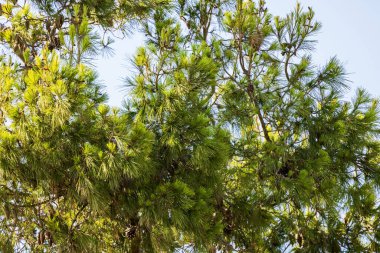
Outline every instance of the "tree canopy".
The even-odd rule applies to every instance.
[[[271,15],[263,0],[181,0],[177,1],[157,0],[138,1],[118,0],[95,1],[83,0],[8,0],[0,2],[0,195],[0,252],[325,252],[380,252],[380,221],[378,197],[380,184],[379,149],[379,104],[364,89],[358,89],[352,101],[346,101],[345,93],[349,88],[348,77],[338,59],[333,56],[323,67],[313,63],[312,53],[321,24],[315,20],[313,9],[297,5],[285,18]],[[133,58],[133,74],[127,78],[128,95],[123,108],[110,108],[91,61],[102,52],[110,52],[114,36],[126,36],[134,32],[144,32],[146,41]]]

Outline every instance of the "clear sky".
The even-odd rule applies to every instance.
[[[336,55],[345,65],[346,70],[349,74],[348,78],[352,81],[351,86],[351,90],[347,95],[347,97],[351,96],[357,87],[363,87],[376,97],[380,97],[380,83],[378,79],[377,73],[380,69],[378,61],[380,61],[380,0],[298,0],[303,7],[311,6],[316,13],[316,19],[322,23],[322,28],[320,33],[315,37],[318,41],[314,55],[314,62],[317,64],[323,64],[331,57]],[[134,33],[127,40],[117,41],[112,45],[115,50],[115,55],[111,57],[99,59],[96,63],[99,74],[99,78],[109,95],[109,104],[116,106],[120,106],[124,97],[129,94],[122,87],[124,83],[123,78],[134,73],[129,60],[134,54],[136,48],[143,45],[144,41],[143,35]],[[271,14],[283,16],[294,8],[297,0],[268,0],[267,5]]]

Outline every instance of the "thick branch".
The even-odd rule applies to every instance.
[[[248,94],[250,98],[250,101],[254,104],[258,111],[258,115],[261,126],[263,130],[264,136],[266,140],[266,141],[271,142],[271,140],[267,131],[263,116],[262,115],[260,105],[257,99],[254,94],[254,87],[252,83],[250,82],[248,86]]]

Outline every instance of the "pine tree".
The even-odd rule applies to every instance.
[[[281,18],[270,15],[263,1],[198,0],[194,1],[86,1],[1,1],[0,40],[3,53],[0,59],[0,196],[2,203],[0,214],[0,248],[2,252],[26,251],[49,252],[272,252],[379,252],[380,236],[378,194],[379,178],[378,101],[360,88],[351,102],[345,101],[345,93],[348,88],[348,77],[338,59],[334,56],[323,66],[314,65],[312,58],[315,35],[321,28],[310,8],[303,10],[299,3],[290,14]],[[138,27],[146,34],[146,44],[138,49],[133,59],[135,74],[126,80],[130,91],[124,108],[110,108],[90,61],[101,50],[108,51],[114,32],[126,35],[130,27]]]
[[[237,1],[237,5],[224,13],[223,26],[230,39],[221,41],[223,70],[220,74],[221,105],[217,117],[229,127],[233,134],[232,140],[234,153],[230,164],[225,171],[224,214],[225,230],[223,242],[217,244],[228,250],[233,246],[236,250],[252,252],[278,252],[286,248],[302,252],[377,251],[379,243],[377,238],[378,222],[376,195],[379,176],[378,154],[379,148],[378,135],[378,101],[373,99],[363,90],[358,90],[353,102],[344,102],[343,97],[347,88],[347,77],[341,64],[335,57],[320,68],[312,63],[313,36],[320,28],[320,24],[314,20],[314,13],[310,8],[305,12],[298,4],[293,12],[283,18],[272,17],[268,12],[264,2]]]
[[[132,202],[139,187],[139,183],[149,171],[149,156],[154,135],[143,125],[133,122],[117,108],[110,108],[105,104],[106,96],[97,82],[96,74],[87,63],[93,53],[100,48],[101,39],[96,34],[94,29],[97,24],[92,15],[98,13],[85,4],[66,3],[61,9],[51,9],[46,1],[43,6],[49,8],[50,12],[38,9],[27,2],[8,1],[0,4],[3,21],[0,37],[5,54],[1,57],[0,122],[0,141],[1,195],[2,203],[0,245],[5,253],[17,250],[40,251],[48,250],[68,252],[125,250],[126,228],[135,223],[134,216],[128,214],[121,203]],[[137,210],[127,205],[131,212]],[[54,2],[54,6],[64,3]],[[132,198],[127,198],[126,191]],[[125,213],[120,218],[118,213]],[[123,199],[119,201],[120,194]]]

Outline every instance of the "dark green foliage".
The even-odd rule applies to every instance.
[[[0,42],[5,54],[1,56],[0,72],[0,248],[2,252],[26,251],[43,252],[187,252],[373,252],[379,251],[380,235],[379,207],[377,200],[380,182],[379,165],[379,103],[363,90],[359,90],[351,102],[345,101],[344,96],[348,88],[347,76],[341,63],[334,56],[321,68],[313,63],[311,53],[320,24],[314,20],[314,13],[310,8],[303,10],[299,5],[284,18],[270,16],[264,2],[211,0],[167,2],[163,1],[43,1],[1,1]],[[109,108],[90,61],[101,48],[107,48],[112,40],[111,32],[127,33],[127,28],[137,21],[146,36],[146,44],[138,49],[133,59],[135,74],[126,80],[130,92],[124,108]],[[95,31],[104,32],[103,40]]]

